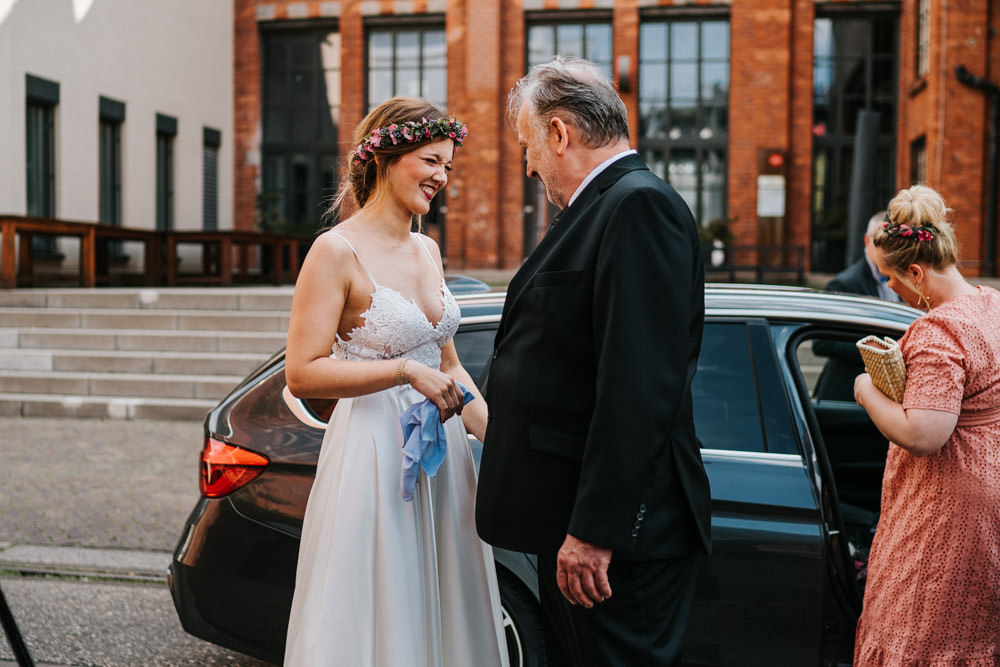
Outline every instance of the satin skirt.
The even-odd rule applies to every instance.
[[[508,665],[492,549],[478,538],[474,517],[476,471],[466,432],[459,416],[446,422],[447,448],[445,460],[434,479],[421,472],[412,502],[401,500],[402,432],[398,417],[411,404],[424,398],[409,386],[339,401],[328,425],[305,515],[284,662],[286,666],[349,665],[353,667],[443,667]]]

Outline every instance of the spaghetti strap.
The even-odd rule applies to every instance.
[[[330,233],[344,241],[352,251],[374,287],[378,287],[378,283],[374,279],[373,275],[372,275],[356,250],[349,240],[347,238],[335,231],[331,231]]]
[[[437,264],[434,259],[433,255],[432,255],[424,242],[420,239],[418,235],[411,232],[411,237],[416,237],[417,242],[423,249],[429,258],[433,266],[437,269]]]

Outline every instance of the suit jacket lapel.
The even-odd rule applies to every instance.
[[[574,226],[580,222],[582,213],[596,199],[628,172],[647,167],[637,155],[629,155],[614,162],[592,180],[570,206],[560,212],[542,240],[523,263],[509,283],[504,311],[505,316],[513,306],[544,261],[569,233]],[[502,335],[503,330],[502,326],[497,335]]]

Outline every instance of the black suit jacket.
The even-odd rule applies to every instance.
[[[813,344],[813,351],[818,355],[828,357],[814,389],[814,397],[818,400],[854,401],[854,379],[866,369],[854,343],[831,340],[817,339]],[[862,257],[844,269],[826,284],[826,290],[879,297],[879,282],[872,273],[866,258]]]
[[[500,547],[536,553],[558,548],[568,532],[585,541],[614,549],[616,559],[650,559],[710,550],[710,491],[694,429],[690,384],[696,368],[704,317],[704,279],[696,225],[683,199],[632,154],[613,163],[595,178],[562,214],[510,282],[486,388],[490,417],[481,464],[476,511],[478,531],[485,540]]]
[[[841,271],[827,284],[826,289],[832,291],[844,292],[879,297],[878,282],[872,273],[866,259],[863,257]]]

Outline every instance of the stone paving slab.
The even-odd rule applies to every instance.
[[[16,545],[85,547],[99,549],[171,552],[180,536],[186,518],[198,498],[198,456],[204,439],[201,421],[134,420],[0,417],[0,541]]]
[[[103,582],[82,582],[36,578],[3,578],[0,582],[24,640],[36,664],[64,667],[92,666],[111,667],[267,667],[268,663],[211,644],[184,632],[176,614],[167,587],[162,585]],[[0,632],[0,661],[0,665],[14,665],[12,652]]]
[[[174,420],[202,422],[207,414],[217,403],[216,399],[139,398],[124,396],[85,396],[38,394],[10,394],[0,393],[0,416],[42,418],[84,418],[138,420]]]
[[[210,644],[183,632],[165,583],[165,571],[186,519],[198,499],[197,472],[203,434],[201,421],[124,420],[0,417],[0,568],[2,589],[38,667],[93,665],[111,667],[135,665],[265,667],[267,663]],[[11,650],[0,631],[0,667],[16,667]],[[19,575],[32,572],[62,574],[57,577]]]
[[[16,545],[0,549],[0,571],[4,570],[34,574],[57,574],[166,582],[167,569],[172,555],[166,551],[121,550],[27,545]]]

